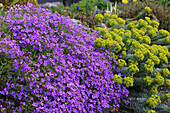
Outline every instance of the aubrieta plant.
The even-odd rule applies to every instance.
[[[9,24],[7,31],[0,33],[0,85],[0,111],[3,113],[7,112],[14,113],[24,112],[25,113],[31,112],[36,113],[46,113],[44,112],[52,113],[56,112],[63,113],[67,112],[84,113],[108,112],[114,109],[115,111],[117,106],[122,102],[129,103],[129,99],[128,97],[129,91],[121,84],[114,84],[117,82],[112,80],[120,70],[116,65],[117,61],[110,57],[110,50],[100,49],[94,46],[93,41],[94,40],[100,37],[96,31],[93,31],[92,34],[88,34],[85,30],[89,30],[82,25],[73,24],[69,17],[64,17],[56,12],[52,14],[50,10],[41,8],[36,8],[31,4],[27,4],[27,6],[18,5],[14,5],[13,8],[8,11],[6,16],[0,16],[0,18]],[[126,75],[118,74],[121,78]]]
[[[98,38],[94,40],[95,46],[99,48],[103,47],[107,50],[110,50],[110,56],[117,60],[119,62],[115,65],[120,69],[120,73],[123,74],[130,75],[129,78],[125,77],[122,77],[122,81],[120,81],[120,77],[116,77],[118,83],[122,83],[126,86],[134,86],[131,88],[127,88],[134,93],[130,93],[130,98],[131,96],[133,101],[136,100],[136,101],[129,104],[131,108],[141,108],[139,109],[133,109],[137,111],[139,110],[143,113],[145,109],[156,108],[154,107],[159,106],[157,109],[158,112],[160,107],[166,112],[167,111],[166,107],[160,106],[157,102],[146,104],[147,98],[145,97],[149,97],[153,94],[160,94],[162,93],[156,89],[166,86],[167,88],[169,85],[169,76],[170,74],[168,66],[170,57],[170,51],[169,43],[170,45],[169,37],[170,35],[168,31],[162,29],[158,30],[159,22],[150,19],[149,17],[145,17],[145,19],[140,19],[137,21],[132,21],[126,25],[123,19],[114,14],[109,17],[107,14],[107,20],[103,18],[100,14],[97,14],[101,16],[96,16],[96,19],[106,23],[108,29],[98,27],[96,29],[103,38]],[[150,12],[152,10],[148,7],[145,7],[144,13]],[[138,102],[141,98],[142,102]],[[165,44],[168,46],[163,46]],[[154,100],[153,98],[150,99]],[[164,95],[166,94],[161,94]],[[150,106],[147,105],[152,105]]]

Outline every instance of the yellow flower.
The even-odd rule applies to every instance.
[[[154,86],[152,86],[150,90],[151,93],[157,93],[158,91],[157,92],[158,85]]]
[[[133,1],[135,4],[137,0],[133,0]]]
[[[126,30],[125,35],[128,39],[129,38],[131,37],[131,31],[130,30]]]
[[[117,19],[119,17],[115,14],[113,14],[111,18],[113,19]]]
[[[167,64],[168,64],[168,57],[167,59],[166,54],[162,53],[159,53],[159,59],[163,62]]]
[[[111,39],[112,37],[113,36],[109,33],[107,33],[102,37],[105,39]]]
[[[117,64],[119,67],[123,67],[127,65],[126,61],[122,59],[119,59]]]
[[[104,16],[104,17],[107,21],[109,19],[111,15],[109,13],[105,13]]]
[[[109,22],[110,26],[117,25],[118,24],[116,20],[114,19],[110,19]]]
[[[115,40],[120,43],[122,42],[122,38],[120,36],[116,36],[118,37],[115,37]]]
[[[128,69],[130,73],[135,74],[137,72],[139,72],[139,68],[136,66],[138,65],[132,64],[129,66],[128,65]]]
[[[96,21],[97,21],[101,22],[103,19],[104,18],[102,14],[96,14],[95,17]]]
[[[144,80],[147,84],[149,87],[153,81],[151,77],[150,76],[146,76],[144,79]]]
[[[142,51],[141,51],[138,49],[137,49],[134,54],[134,58],[137,60],[143,60],[144,59],[144,55],[143,55]]]
[[[155,55],[152,53],[150,53],[150,59],[152,59],[155,64],[158,65],[160,63],[160,59]]]
[[[125,20],[121,18],[118,18],[117,20],[119,24],[125,24]]]
[[[170,42],[170,35],[166,37],[166,43],[169,44]]]
[[[4,4],[0,3],[0,8],[4,6],[2,5]]]
[[[151,7],[146,7],[144,8],[146,12],[147,10],[148,13],[152,11],[150,8]]]
[[[114,53],[113,53],[109,56],[116,60],[118,59],[118,56]]]
[[[128,2],[128,0],[122,0],[123,5],[124,4],[127,4]]]
[[[95,44],[96,45],[98,46],[96,47],[101,47],[105,46],[105,41],[101,38],[96,38],[94,42]]]
[[[166,94],[167,101],[170,102],[170,94]]]
[[[122,77],[116,74],[112,77],[112,80],[117,84],[121,84],[122,82]]]
[[[133,86],[133,82],[134,82],[132,77],[125,77],[124,79],[124,83],[126,87]]]
[[[122,54],[122,58],[123,58],[127,55],[126,51],[122,51],[121,56]]]
[[[154,110],[150,110],[146,113],[156,113],[156,111]]]
[[[109,38],[105,40],[105,48],[108,49],[113,45],[113,40],[110,38]]]
[[[150,96],[152,97],[148,98],[150,99],[146,101],[149,105],[151,108],[155,108],[158,103],[161,103],[160,96],[159,96],[155,94],[153,95]]]
[[[166,79],[166,85],[170,87],[170,79]]]
[[[143,35],[143,43],[150,44],[151,42],[150,36],[149,38],[146,34],[144,37]]]
[[[164,78],[160,75],[156,75],[156,80],[155,78],[156,83],[160,84],[158,85],[163,85],[164,83]]]
[[[165,77],[169,75],[170,75],[170,72],[168,68],[164,68],[163,70],[162,68],[162,72]]]

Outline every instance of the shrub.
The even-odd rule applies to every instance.
[[[116,60],[114,60],[109,56],[110,51],[96,48],[93,43],[93,40],[100,36],[94,30],[90,36],[84,29],[88,30],[86,27],[72,23],[69,17],[63,17],[56,12],[52,14],[50,10],[40,8],[38,9],[32,6],[32,4],[28,4],[28,6],[22,6],[16,5],[12,7],[15,9],[10,9],[5,17],[0,16],[0,18],[9,24],[9,26],[6,33],[1,34],[0,45],[0,56],[1,60],[0,83],[1,84],[0,91],[0,111],[13,112],[65,112],[105,112],[115,108],[116,111],[116,106],[119,106],[120,102],[125,102],[125,104],[129,104],[128,96],[129,92],[122,84],[117,84],[111,79],[115,76],[114,71],[119,72],[119,70],[116,66]],[[122,78],[125,75],[119,74]]]
[[[110,50],[110,54],[114,59],[118,59],[118,63],[117,65],[120,70],[121,74],[125,74],[128,75],[129,83],[133,83],[132,87],[126,88],[130,90],[130,97],[132,97],[132,101],[127,108],[133,109],[134,112],[146,112],[145,109],[150,109],[156,107],[156,111],[163,110],[165,113],[168,109],[167,104],[163,105],[163,102],[159,105],[151,95],[156,94],[162,99],[162,95],[166,95],[161,93],[161,91],[156,89],[166,86],[168,86],[169,82],[169,77],[165,75],[169,75],[168,65],[170,57],[169,49],[165,46],[160,46],[166,44],[167,37],[169,37],[169,32],[165,30],[158,30],[159,24],[156,20],[150,20],[149,16],[144,18],[146,20],[140,19],[137,21],[133,21],[127,24],[128,25],[123,24],[119,24],[117,16],[114,15],[107,21],[102,20],[106,23],[113,19],[112,17],[115,17],[114,20],[116,24],[108,25],[109,29],[101,28],[96,28],[96,29],[102,37],[94,40],[94,44],[99,48],[104,46],[105,50]],[[122,82],[126,87],[128,83],[126,77],[122,77]],[[159,40],[162,40],[161,45]],[[105,35],[108,35],[107,39]],[[107,42],[109,39],[109,43]]]

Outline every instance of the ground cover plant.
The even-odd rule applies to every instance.
[[[118,78],[126,76],[119,73],[120,69],[116,65],[117,61],[110,57],[110,51],[95,47],[93,41],[100,36],[98,34],[95,30],[90,34],[83,29],[88,30],[85,26],[72,23],[69,17],[65,17],[56,12],[54,13],[47,9],[40,8],[36,8],[29,3],[28,6],[15,5],[7,12],[5,16],[0,16],[1,25],[5,23],[6,30],[0,32],[0,84],[0,110],[2,113],[9,112],[25,112],[23,113],[32,112],[61,112],[59,113],[66,112],[107,112],[113,110],[120,106],[120,103],[128,104],[129,100],[128,96],[129,92],[121,83]]]

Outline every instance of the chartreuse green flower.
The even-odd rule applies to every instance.
[[[95,17],[96,21],[101,22],[102,22],[103,18],[104,18],[102,14],[96,14]]]
[[[139,22],[139,26],[142,27],[146,27],[148,24],[148,22],[142,19],[138,19],[140,20],[137,22]]]
[[[117,20],[119,24],[125,25],[123,24],[125,24],[125,20],[121,18],[118,18]]]
[[[122,51],[121,54],[123,59],[127,54],[127,52],[126,51]]]
[[[140,49],[144,55],[145,56],[147,57],[148,56],[150,52],[148,48],[150,48],[149,45],[143,43],[143,44],[140,45]]]
[[[110,57],[111,57],[116,60],[118,59],[118,57],[115,53],[111,53]]]
[[[133,81],[134,83],[133,78],[134,77],[124,77],[124,83],[125,87],[132,87],[133,85]]]
[[[152,73],[153,72],[154,62],[153,63],[152,59],[147,59],[149,60],[145,61],[144,68],[147,73]]]
[[[158,28],[158,27],[160,23],[154,20],[150,23],[153,27],[157,28]]]
[[[101,38],[96,38],[94,42],[96,46],[100,48],[104,46],[105,46],[105,40],[104,40]]]
[[[154,75],[157,77],[155,79],[156,83],[160,84],[158,85],[163,85],[164,83],[164,79],[158,71],[157,71],[153,73],[155,74]]]
[[[135,54],[134,52],[134,58],[138,61],[139,60],[143,60],[144,59],[144,55],[143,55],[142,51],[139,50],[141,49],[134,50]]]
[[[118,24],[116,20],[114,19],[110,19],[109,22],[109,24],[111,27]]]
[[[117,19],[119,17],[115,14],[112,14],[111,19]]]
[[[119,30],[118,29],[114,29],[112,30],[116,33],[119,33]]]
[[[166,77],[170,75],[170,72],[168,68],[163,68],[162,71],[164,77]]]
[[[109,32],[106,28],[102,28],[101,31],[102,35],[103,34],[109,33]]]
[[[118,61],[117,65],[120,67],[122,67],[127,66],[127,65],[126,61],[122,59],[118,59]]]
[[[168,64],[168,60],[167,56],[163,53],[159,53],[159,59],[164,63]]]
[[[147,84],[149,87],[153,81],[151,77],[150,76],[146,76],[144,79],[144,80]]]
[[[166,79],[166,85],[170,87],[170,79]]]
[[[138,72],[139,72],[139,70],[138,66],[134,64],[130,64],[128,67],[129,72],[133,75],[134,74]]]
[[[115,83],[116,85],[121,84],[122,84],[122,77],[119,75],[115,74],[112,78],[112,79]]]
[[[117,52],[121,51],[122,47],[120,45],[117,41],[113,41],[113,43],[116,45],[113,45],[113,46],[110,50],[115,53],[119,53]]]
[[[160,29],[162,30],[159,30],[160,35],[166,36],[170,35],[168,31],[166,30]]]
[[[150,44],[151,42],[151,40],[149,36],[145,35],[144,37],[143,35],[143,43]]]
[[[109,13],[105,13],[104,15],[104,19],[105,21],[109,20],[109,19],[111,15]]]
[[[129,65],[133,64],[138,65],[138,62],[131,59],[128,60],[128,64],[131,64]]]
[[[151,95],[151,97],[149,98],[150,99],[146,101],[148,105],[152,108],[155,108],[159,102],[160,103],[161,103],[160,96],[159,96],[155,94]]]
[[[108,32],[109,33],[104,33],[106,34],[102,37],[105,39],[112,39],[112,35]]]
[[[120,36],[116,36],[118,37],[115,37],[115,41],[116,41],[120,44],[122,42],[122,38]]]
[[[155,55],[152,53],[150,53],[149,56],[150,60],[151,58],[153,62],[157,65],[160,63],[160,59]]]
[[[166,41],[165,42],[166,44],[170,44],[170,35],[166,37]]]
[[[154,85],[156,86],[152,86],[150,90],[151,93],[157,93],[158,92],[157,87],[158,89],[158,85]]]
[[[157,33],[154,29],[152,29],[148,31],[148,35],[151,37],[155,36]]]
[[[124,35],[124,32],[122,31],[120,31],[119,34],[120,37],[121,35],[121,39]]]
[[[127,39],[131,37],[132,35],[130,30],[126,30],[125,35],[125,36]]]
[[[150,110],[146,113],[158,113],[154,110]]]
[[[167,101],[170,102],[170,94],[166,94]]]
[[[114,43],[112,39],[113,38],[109,38],[105,40],[105,48],[108,49],[112,46],[114,45]]]
[[[148,23],[149,24],[153,23],[152,22],[149,17],[145,17],[145,19]]]
[[[148,11],[148,13],[152,11],[150,8],[151,7],[146,7],[144,8],[147,13]]]
[[[147,32],[147,31],[146,27],[142,27],[139,29],[145,33]]]
[[[99,31],[103,29],[101,27],[97,27],[96,30]]]

